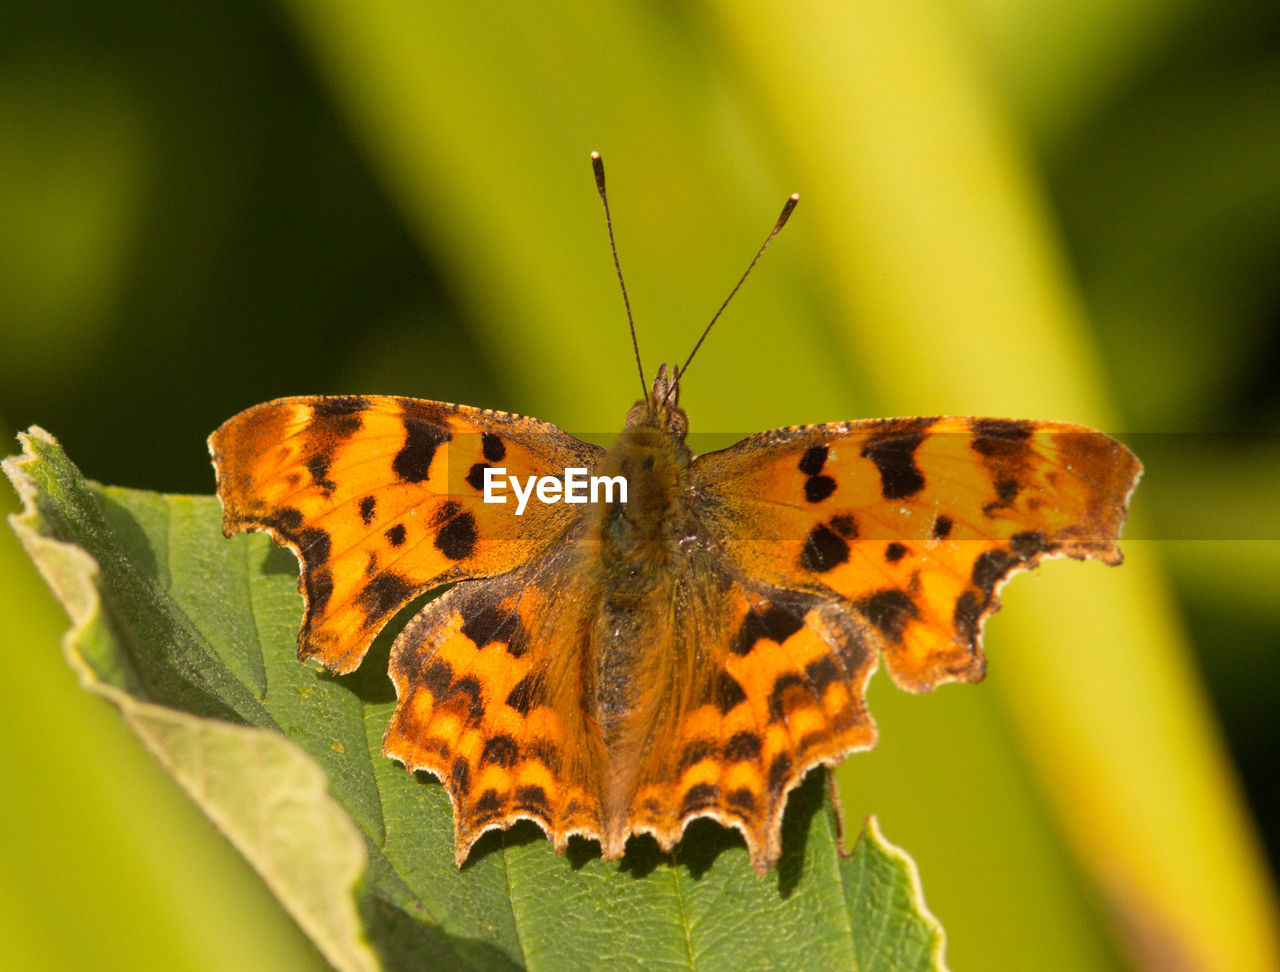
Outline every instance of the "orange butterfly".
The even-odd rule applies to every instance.
[[[1053,556],[1121,562],[1117,539],[1142,465],[1124,446],[1094,430],[1064,423],[951,417],[871,420],[785,428],[754,435],[720,452],[694,457],[685,442],[689,419],[677,403],[683,369],[662,367],[647,396],[632,407],[616,445],[606,451],[536,419],[459,405],[384,396],[286,398],[256,406],[227,421],[210,439],[227,534],[261,529],[299,556],[305,606],[298,651],[343,674],[356,668],[381,627],[412,598],[443,583],[456,584],[416,615],[395,640],[389,669],[400,701],[384,738],[384,754],[441,779],[453,803],[459,866],[481,834],[523,818],[539,824],[561,852],[573,833],[600,841],[605,859],[620,858],[630,834],[648,833],[670,851],[691,819],[708,816],[743,833],[754,868],[762,874],[780,855],[781,818],[788,793],[815,764],[830,766],[877,741],[864,691],[882,653],[895,683],[915,693],[984,675],[981,630],[1009,576]],[[593,154],[597,183],[608,216],[602,165]],[[793,196],[756,259],[784,223],[797,199]]]

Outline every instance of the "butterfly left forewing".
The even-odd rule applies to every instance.
[[[864,620],[899,686],[922,692],[946,681],[979,679],[985,669],[980,640],[983,622],[998,606],[998,590],[1009,577],[1049,556],[1099,559],[1114,564],[1121,560],[1117,540],[1142,465],[1123,445],[1093,430],[1071,424],[960,418],[867,421],[777,430],[748,438],[726,450],[698,458],[692,468],[700,515],[735,569],[783,589],[829,593]]]
[[[353,670],[384,623],[413,597],[443,582],[503,574],[533,559],[566,530],[576,508],[533,502],[516,518],[514,505],[483,502],[484,469],[502,466],[510,476],[562,475],[566,466],[592,467],[601,452],[548,424],[504,413],[429,401],[378,396],[283,398],[251,408],[230,419],[210,437],[227,536],[241,530],[264,530],[297,553],[302,567],[299,584],[307,605],[299,640],[300,656],[314,656],[339,673]]]

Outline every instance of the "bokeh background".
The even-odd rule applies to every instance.
[[[868,0],[850,3],[429,3],[422,0],[55,3],[7,0],[0,37],[0,431],[44,425],[91,478],[136,488],[210,493],[205,436],[238,409],[286,393],[400,393],[531,413],[595,439],[615,431],[638,388],[586,153],[601,150],[646,365],[683,357],[792,191],[804,197],[795,217],[705,346],[682,393],[695,427],[721,443],[768,426],[886,414],[976,413],[1083,421],[1124,437],[1147,463],[1121,568],[1055,563],[1011,585],[988,633],[989,679],[914,699],[878,678],[870,699],[884,734],[879,750],[847,761],[840,778],[851,827],[869,812],[919,862],[927,899],[948,930],[953,968],[1269,968],[1278,963],[1274,877],[1280,844],[1280,168],[1280,8],[1266,0],[1108,0],[1056,5],[1020,0]],[[0,936],[11,968],[306,968],[323,964],[253,876],[99,701],[80,693],[58,653],[64,618],[7,530],[0,537],[0,787]]]

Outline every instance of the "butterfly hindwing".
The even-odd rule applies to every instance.
[[[702,604],[711,622],[674,625],[666,653],[696,660],[694,690],[659,721],[650,747],[639,764],[626,830],[652,833],[665,850],[672,849],[689,820],[705,816],[743,832],[753,867],[761,874],[781,855],[781,820],[788,794],[816,764],[834,765],[850,752],[874,747],[876,730],[865,704],[865,687],[878,659],[857,627],[857,618],[813,596],[777,590],[751,590],[735,580],[717,589],[716,604]]]
[[[562,852],[570,834],[600,837],[606,758],[600,733],[584,701],[590,687],[583,673],[595,602],[581,549],[570,545],[541,562],[498,578],[461,583],[431,603],[405,627],[393,645],[390,668],[399,703],[384,737],[384,753],[413,770],[426,770],[438,776],[449,792],[454,808],[457,860],[461,866],[474,842],[486,831],[528,818],[543,828]]]
[[[699,457],[691,470],[701,519],[721,538],[726,557],[743,573],[783,589],[833,594],[857,611],[880,646],[896,683],[914,691],[925,691],[947,681],[980,679],[985,667],[980,638],[983,621],[998,607],[998,590],[1011,575],[1052,555],[1119,563],[1118,535],[1142,465],[1123,445],[1092,429],[1061,423],[962,418],[865,421],[783,429],[753,436],[723,451]]]
[[[303,566],[299,584],[306,601],[306,614],[299,636],[299,652],[343,673],[355,669],[382,624],[413,597],[444,582],[503,574],[533,559],[564,531],[573,508],[531,501],[517,519],[514,504],[483,503],[485,467],[504,468],[509,476],[562,476],[566,466],[593,466],[600,451],[543,422],[504,413],[442,403],[380,396],[283,398],[251,408],[228,421],[210,438],[227,536],[242,530],[264,530],[294,550]]]

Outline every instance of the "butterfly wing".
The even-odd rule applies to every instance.
[[[865,686],[878,661],[855,616],[817,595],[775,589],[727,576],[711,556],[678,583],[674,603],[676,620],[659,650],[677,661],[671,670],[688,673],[687,691],[678,677],[667,684],[666,705],[654,721],[652,736],[634,774],[626,831],[651,833],[664,850],[672,850],[690,819],[706,816],[743,833],[753,867],[762,875],[781,854],[781,823],[787,795],[814,764],[835,765],[851,751],[872,748],[877,732],[865,704]]]
[[[317,657],[335,672],[353,671],[385,622],[413,597],[442,583],[506,573],[538,556],[566,531],[578,507],[532,501],[517,518],[515,503],[483,503],[485,467],[502,467],[513,476],[562,476],[566,467],[594,468],[602,451],[544,422],[505,413],[404,397],[288,397],[256,406],[230,419],[210,437],[226,536],[242,530],[263,530],[294,551],[302,566],[299,586],[307,606],[299,638],[299,657]]]
[[[1118,538],[1142,465],[1124,445],[1089,428],[1062,423],[963,418],[878,420],[783,429],[752,436],[726,450],[697,458],[692,470],[699,516],[735,571],[784,590],[832,595],[856,613],[900,686],[920,693],[947,681],[980,679],[985,669],[980,637],[984,620],[998,608],[998,590],[1010,576],[1054,555],[1119,563]]]
[[[543,827],[560,853],[573,833],[599,839],[608,756],[590,705],[589,642],[599,614],[598,561],[592,561],[592,548],[570,541],[536,563],[497,578],[461,583],[431,603],[404,628],[393,646],[390,669],[399,702],[384,737],[383,753],[403,763],[408,770],[427,770],[441,779],[453,803],[457,863],[462,866],[476,840],[485,832],[526,818]]]

